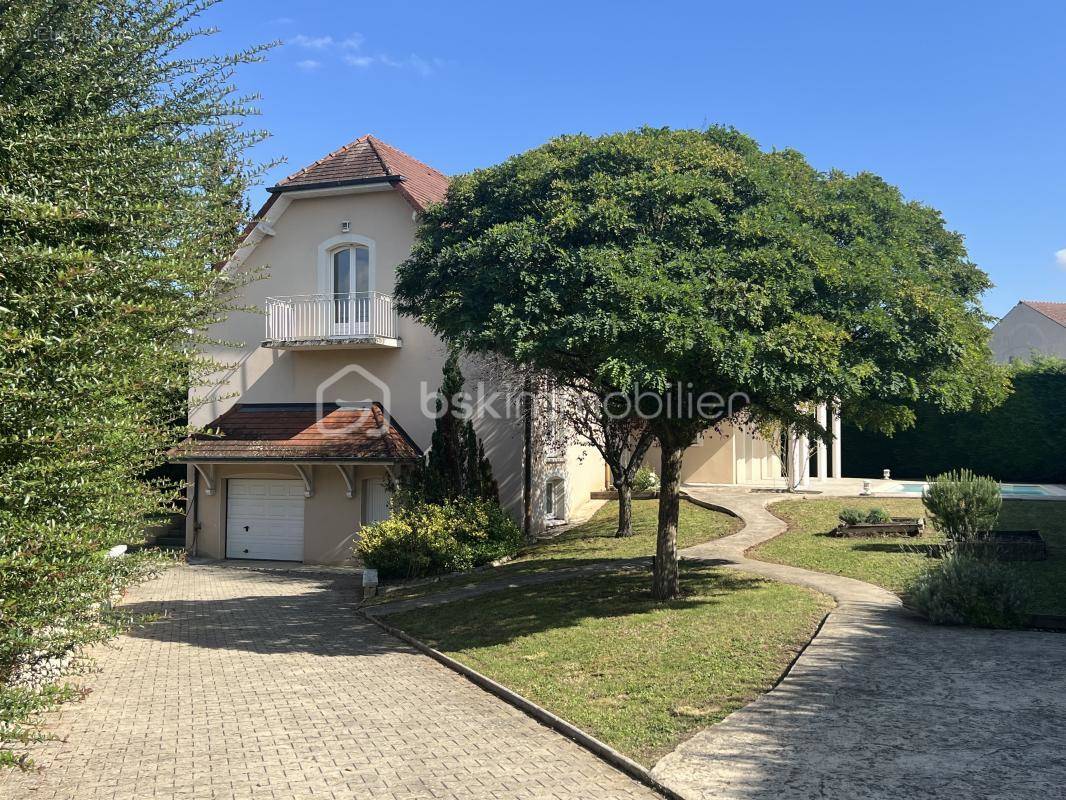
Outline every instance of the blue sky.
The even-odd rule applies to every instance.
[[[274,135],[257,153],[262,158],[286,157],[288,163],[267,174],[270,183],[368,131],[449,174],[489,165],[565,132],[599,133],[647,125],[697,128],[712,123],[733,125],[769,147],[795,147],[817,167],[872,171],[901,187],[906,196],[942,209],[950,227],[965,235],[971,256],[997,283],[984,300],[989,312],[1001,316],[1019,299],[1066,300],[1066,2],[767,2],[758,3],[500,2],[276,2],[225,0],[202,19],[221,28],[209,48],[226,51],[276,39],[284,42],[261,63],[241,70],[239,87],[262,94],[260,123]],[[257,206],[267,195],[257,188],[250,199]]]

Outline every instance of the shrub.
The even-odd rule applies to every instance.
[[[497,503],[483,499],[449,501],[442,504],[424,503],[394,507],[391,518],[362,528],[355,550],[367,565],[378,570],[382,577],[407,579],[467,570],[516,552],[523,543],[521,531]]]
[[[936,525],[951,542],[967,541],[985,538],[997,522],[1002,502],[1001,490],[998,482],[990,478],[978,476],[967,469],[942,474],[928,480],[928,486],[923,492],[923,504]]]
[[[858,524],[866,521],[866,512],[861,509],[852,507],[848,507],[841,510],[838,516],[839,520],[845,524],[850,525]]]
[[[658,490],[660,485],[659,479],[656,473],[650,468],[646,466],[641,466],[636,473],[634,478],[632,487],[633,491],[638,493]]]
[[[869,523],[878,524],[888,523],[891,522],[891,516],[884,508],[878,507],[874,507],[868,511],[865,522]]]
[[[1017,572],[1006,565],[959,555],[949,555],[934,568],[921,576],[908,593],[910,604],[931,621],[938,624],[966,624],[983,627],[1006,628],[1021,627],[1027,622],[1030,593]]]
[[[262,138],[241,120],[255,111],[232,88],[239,63],[257,60],[257,52],[212,55],[196,18],[210,3],[162,3],[149,0],[105,0],[48,5],[47,18],[23,1],[0,5],[0,50],[3,54],[3,155],[0,159],[0,487],[0,765],[16,758],[3,744],[32,734],[19,720],[67,694],[50,688],[30,698],[11,682],[45,664],[62,664],[69,652],[105,638],[117,628],[105,600],[135,579],[138,559],[103,559],[114,545],[140,543],[155,514],[175,510],[177,486],[145,478],[181,435],[190,386],[201,401],[218,381],[222,364],[212,363],[209,331],[236,299],[233,289],[256,276],[205,269],[233,254],[248,217],[243,195],[256,176],[246,149]]]

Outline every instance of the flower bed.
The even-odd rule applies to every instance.
[[[919,537],[924,534],[925,522],[923,517],[893,517],[887,522],[840,523],[833,532],[833,536],[848,538],[873,537]]]

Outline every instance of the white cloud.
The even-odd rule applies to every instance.
[[[293,37],[289,43],[309,49],[321,50],[334,47],[341,49],[355,50],[360,48],[364,40],[362,34],[354,33],[341,40],[338,40],[329,35],[319,36],[309,36],[301,33]]]
[[[375,65],[400,70],[409,70],[427,78],[447,63],[440,58],[427,58],[414,54],[401,58],[385,53],[369,54],[361,51],[366,37],[358,33],[352,33],[341,40],[330,35],[314,36],[299,34],[292,37],[287,43],[300,47],[324,53],[328,51],[346,51],[341,56],[343,63],[356,68],[365,69]],[[297,63],[298,68],[308,71],[321,67],[323,63],[313,60],[306,60]]]
[[[444,61],[437,58],[429,59],[413,54],[405,58],[396,58],[388,54],[380,54],[372,58],[368,57],[357,58],[353,57],[346,58],[347,63],[357,66],[364,67],[376,63],[394,69],[409,69],[425,77],[432,75],[437,69],[444,65]]]
[[[302,34],[298,34],[291,39],[289,43],[302,47],[313,49],[324,49],[332,45],[335,42],[331,36],[312,37]]]
[[[1066,248],[1056,251],[1055,256],[1056,261],[1061,268],[1066,269]]]

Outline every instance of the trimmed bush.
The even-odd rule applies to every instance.
[[[993,479],[976,475],[969,470],[963,469],[942,474],[928,480],[928,487],[923,491],[922,502],[936,525],[951,542],[972,541],[986,538],[997,522],[1002,504],[1001,486]]]
[[[931,570],[921,576],[908,593],[909,604],[936,624],[960,625],[964,624],[982,627],[1013,628],[1025,626],[1029,615],[1030,593],[1016,571],[1002,564],[951,554]]]
[[[497,503],[488,499],[448,501],[442,504],[419,503],[407,506],[395,505],[389,519],[365,527],[361,530],[355,550],[367,566],[377,569],[383,578],[408,579],[468,570],[517,552],[523,542],[522,532]]]
[[[650,468],[646,466],[641,466],[636,473],[633,482],[632,488],[633,492],[638,493],[653,491],[658,491],[660,484],[657,474]]]
[[[865,523],[882,524],[891,522],[891,515],[883,508],[879,507],[875,507],[870,509],[866,515]]]
[[[864,510],[852,507],[847,507],[840,511],[838,518],[841,522],[847,525],[855,525],[866,521],[867,514]]]

